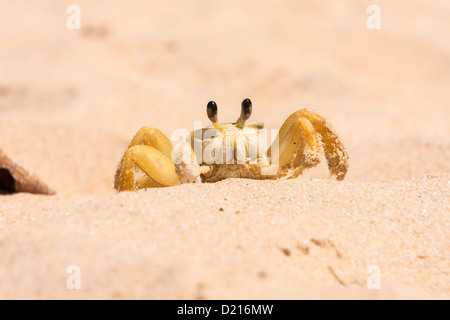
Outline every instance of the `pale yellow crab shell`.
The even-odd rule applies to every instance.
[[[201,159],[200,164],[225,163],[229,161],[238,160],[246,163],[254,159],[258,151],[259,138],[264,127],[264,123],[253,123],[245,125],[243,128],[237,128],[235,123],[225,123],[220,125],[220,130],[212,126],[192,131],[187,140],[191,145],[196,155],[197,159]],[[245,147],[245,152],[227,152],[227,148],[231,145],[234,150],[238,150],[239,146]],[[215,150],[220,150],[221,154],[215,155]]]

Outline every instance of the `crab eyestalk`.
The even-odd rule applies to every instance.
[[[219,123],[217,113],[218,115],[218,109],[217,105],[214,101],[210,101],[207,105],[207,115],[209,119],[212,123],[215,129],[220,130],[222,131],[222,127]]]
[[[251,100],[247,98],[248,99],[244,99],[241,104],[241,114],[239,118],[236,122],[236,127],[241,129],[244,127],[246,120],[248,120],[250,118],[252,111],[252,104]]]

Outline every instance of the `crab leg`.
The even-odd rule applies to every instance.
[[[272,161],[276,161],[276,157],[278,157],[279,165],[280,169],[293,169],[294,171],[290,170],[289,177],[294,178],[301,174],[304,169],[315,166],[320,160],[321,151],[319,139],[315,132],[313,127],[308,119],[301,117],[291,116],[284,123],[280,130],[277,138],[270,148],[269,151]]]
[[[171,159],[172,145],[169,139],[160,131],[149,127],[145,127],[140,129],[131,142],[117,170],[115,180],[115,188],[119,191],[133,191],[142,188],[169,186],[175,185],[179,183],[179,178],[175,170],[175,166]],[[146,174],[139,177],[137,168],[141,169]]]
[[[320,140],[328,163],[328,167],[331,175],[336,175],[337,180],[343,180],[348,169],[348,156],[341,141],[331,126],[326,120],[316,113],[306,109],[302,109],[292,114],[285,122],[280,129],[278,138],[279,146],[276,144],[272,145],[268,152],[279,156],[280,169],[291,167],[295,168],[290,177],[294,178],[300,174],[306,168],[314,167],[320,160],[321,153],[322,155]]]
[[[336,133],[327,120],[315,112],[305,109],[298,111],[301,115],[309,120],[312,124],[316,132],[320,134],[326,159],[327,159],[328,167],[331,175],[336,175],[336,180],[343,180],[348,170],[348,155],[341,140]]]

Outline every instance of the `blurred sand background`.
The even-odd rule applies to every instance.
[[[447,298],[450,291],[450,33],[450,4],[447,0],[419,1],[210,1],[81,1],[0,1],[0,149],[40,177],[59,193],[51,197],[22,194],[0,196],[0,298],[101,298],[236,299],[270,298],[279,299],[318,298]],[[208,124],[205,108],[209,99],[218,102],[221,122],[235,121],[240,111],[240,103],[245,96],[253,99],[253,121],[264,121],[267,128],[279,128],[288,115],[302,107],[310,107],[327,117],[343,140],[350,156],[350,170],[343,183],[328,179],[324,165],[293,181],[226,180],[215,184],[189,185],[118,194],[112,189],[115,168],[134,133],[142,126],[157,127],[169,136],[175,128],[191,129],[195,119]],[[81,290],[70,290],[66,287],[67,267],[74,264],[81,268]],[[73,3],[81,8],[81,30],[68,30],[66,8]],[[381,10],[381,30],[369,30],[366,25],[368,5],[377,4]],[[367,289],[368,266],[377,265],[381,272],[381,290]]]

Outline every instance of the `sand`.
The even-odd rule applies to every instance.
[[[447,299],[450,292],[450,129],[448,123],[450,116],[450,43],[448,39],[450,4],[446,1],[377,1],[381,11],[381,30],[369,30],[366,25],[368,1],[345,1],[338,4],[327,1],[196,1],[188,4],[182,1],[76,1],[81,10],[81,30],[69,30],[66,25],[68,2],[44,0],[24,3],[10,0],[0,2],[0,149],[43,180],[58,193],[54,197],[26,194],[0,195],[0,298],[125,299],[289,299],[312,298],[389,299]],[[329,178],[325,164],[294,180],[274,181],[231,179],[212,184],[193,184],[116,194],[112,187],[115,169],[132,136],[142,126],[154,126],[170,136],[176,128],[192,129],[196,120],[208,125],[205,109],[208,100],[216,100],[221,122],[236,121],[243,97],[253,99],[253,121],[264,121],[267,128],[279,128],[288,115],[302,107],[310,107],[326,117],[342,138],[350,157],[350,171],[342,183]],[[72,270],[80,270],[80,290],[67,285]],[[380,271],[379,288],[373,288],[374,270]]]

